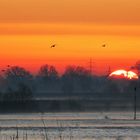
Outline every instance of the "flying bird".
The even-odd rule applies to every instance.
[[[49,47],[51,48],[55,48],[56,46],[56,44],[54,44]]]
[[[103,44],[102,47],[106,47],[106,44]]]

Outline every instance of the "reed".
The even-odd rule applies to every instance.
[[[42,112],[41,118],[42,124],[43,122],[43,127],[45,134],[45,140],[49,140],[49,138],[47,132],[47,128],[43,117],[43,113]]]
[[[18,140],[19,138],[19,133],[17,123],[16,125],[16,139]]]

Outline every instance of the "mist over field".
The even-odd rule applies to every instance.
[[[125,77],[122,78],[123,75],[115,77],[109,76],[110,72],[107,75],[101,76],[94,75],[91,71],[79,66],[68,66],[63,74],[59,75],[55,67],[48,65],[43,65],[39,71],[37,75],[32,75],[30,72],[23,68],[18,66],[8,66],[7,69],[3,70],[3,73],[0,78],[0,111],[3,112],[13,112],[11,111],[18,112],[39,112],[43,111],[44,112],[48,111],[50,112],[59,111],[57,112],[66,111],[88,111],[107,110],[111,110],[115,111],[122,110],[134,110],[134,99],[136,93],[137,99],[136,103],[137,105],[137,110],[140,107],[139,100],[140,95],[138,94],[140,90],[140,83],[139,79],[128,79]]]

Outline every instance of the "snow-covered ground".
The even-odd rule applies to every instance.
[[[140,140],[140,111],[137,115],[137,120],[133,121],[133,112],[101,112],[99,113],[95,112],[93,113],[46,113],[24,114],[6,114],[0,115],[0,140],[18,140],[54,140]]]

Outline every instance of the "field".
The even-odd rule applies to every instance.
[[[0,140],[140,140],[140,112],[137,113],[137,120],[133,121],[133,112],[94,112],[90,113],[35,113],[29,114],[31,113],[25,114],[1,114],[0,117]]]

